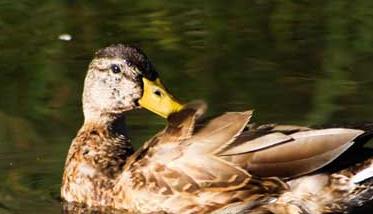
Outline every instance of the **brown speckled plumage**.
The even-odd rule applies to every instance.
[[[63,177],[63,183],[62,194],[66,200],[84,203],[88,201],[91,206],[109,206],[113,203],[112,190],[115,184],[115,179],[122,173],[122,169],[128,157],[133,153],[133,149],[127,137],[123,134],[113,133],[109,128],[109,124],[90,124],[84,125],[78,133],[71,146],[66,161],[65,171]]]
[[[364,186],[362,181],[356,182],[356,175],[365,169],[372,167],[372,158],[348,168],[332,172],[319,170],[356,144],[354,140],[365,133],[362,129],[334,129],[312,130],[306,127],[270,125],[257,127],[247,126],[253,111],[226,113],[201,125],[197,121],[206,108],[204,104],[199,102],[187,105],[183,110],[170,116],[167,127],[148,141],[142,148],[134,152],[126,133],[124,112],[137,108],[137,101],[142,95],[141,76],[152,78],[158,75],[147,58],[139,49],[121,45],[116,45],[98,51],[89,68],[85,83],[83,97],[84,123],[71,145],[66,161],[61,190],[61,196],[67,202],[84,204],[89,207],[113,208],[138,213],[320,213],[346,211],[352,202],[361,203],[373,195],[369,191],[370,186]],[[113,63],[121,69],[120,73],[111,73]]]

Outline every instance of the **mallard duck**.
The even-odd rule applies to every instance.
[[[361,129],[337,128],[314,130],[305,127],[272,125],[259,126],[247,125],[254,111],[229,112],[205,122],[199,119],[207,107],[203,102],[195,102],[183,105],[174,98],[163,86],[153,65],[141,50],[131,46],[118,44],[97,51],[89,66],[84,85],[83,98],[84,123],[72,143],[67,156],[62,180],[61,197],[67,202],[80,203],[90,207],[106,207],[138,213],[306,213],[344,212],[352,204],[357,204],[373,196],[367,181],[372,177],[373,161],[372,156],[334,171],[321,171],[325,166],[368,138],[370,133]],[[137,151],[133,150],[125,125],[125,112],[142,107],[168,119],[167,127],[148,141]]]

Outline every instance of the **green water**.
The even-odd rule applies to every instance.
[[[204,99],[209,103],[209,114],[235,110],[256,109],[255,122],[274,122],[310,125],[364,121],[373,121],[373,0],[306,1],[266,0],[240,1],[188,1],[184,3],[177,1],[122,1],[116,0],[104,1],[0,0],[0,190],[0,213],[61,213],[61,205],[58,200],[61,175],[65,156],[71,140],[82,122],[80,97],[86,68],[95,50],[110,44],[122,42],[139,44],[149,56],[161,74],[162,79],[175,95],[183,100]],[[140,110],[129,114],[129,129],[134,142],[139,145],[163,127],[165,122],[148,112]],[[71,41],[58,40],[58,36],[67,33],[73,37]]]

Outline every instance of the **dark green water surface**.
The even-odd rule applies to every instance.
[[[58,200],[60,183],[65,156],[71,141],[82,122],[81,95],[83,80],[87,66],[95,50],[113,43],[125,42],[139,44],[152,60],[169,89],[182,100],[205,99],[209,104],[209,114],[253,108],[257,111],[253,120],[259,123],[272,122],[311,125],[365,121],[373,121],[373,0],[344,0],[332,1],[316,0],[289,1],[285,0],[217,1],[123,1],[115,0],[105,1],[0,0],[0,213],[61,213],[61,206]],[[134,142],[138,146],[164,126],[163,120],[146,111],[129,112],[129,129]],[[67,33],[73,37],[71,41],[58,40],[58,36]]]

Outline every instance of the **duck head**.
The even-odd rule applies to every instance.
[[[160,81],[158,73],[150,61],[140,49],[132,46],[119,44],[107,47],[97,51],[94,58],[90,64],[86,75],[83,93],[83,107],[84,115],[86,120],[96,120],[109,115],[119,115],[136,108],[143,107],[165,118],[172,113],[178,111],[182,108],[182,104],[177,101],[166,89]]]

